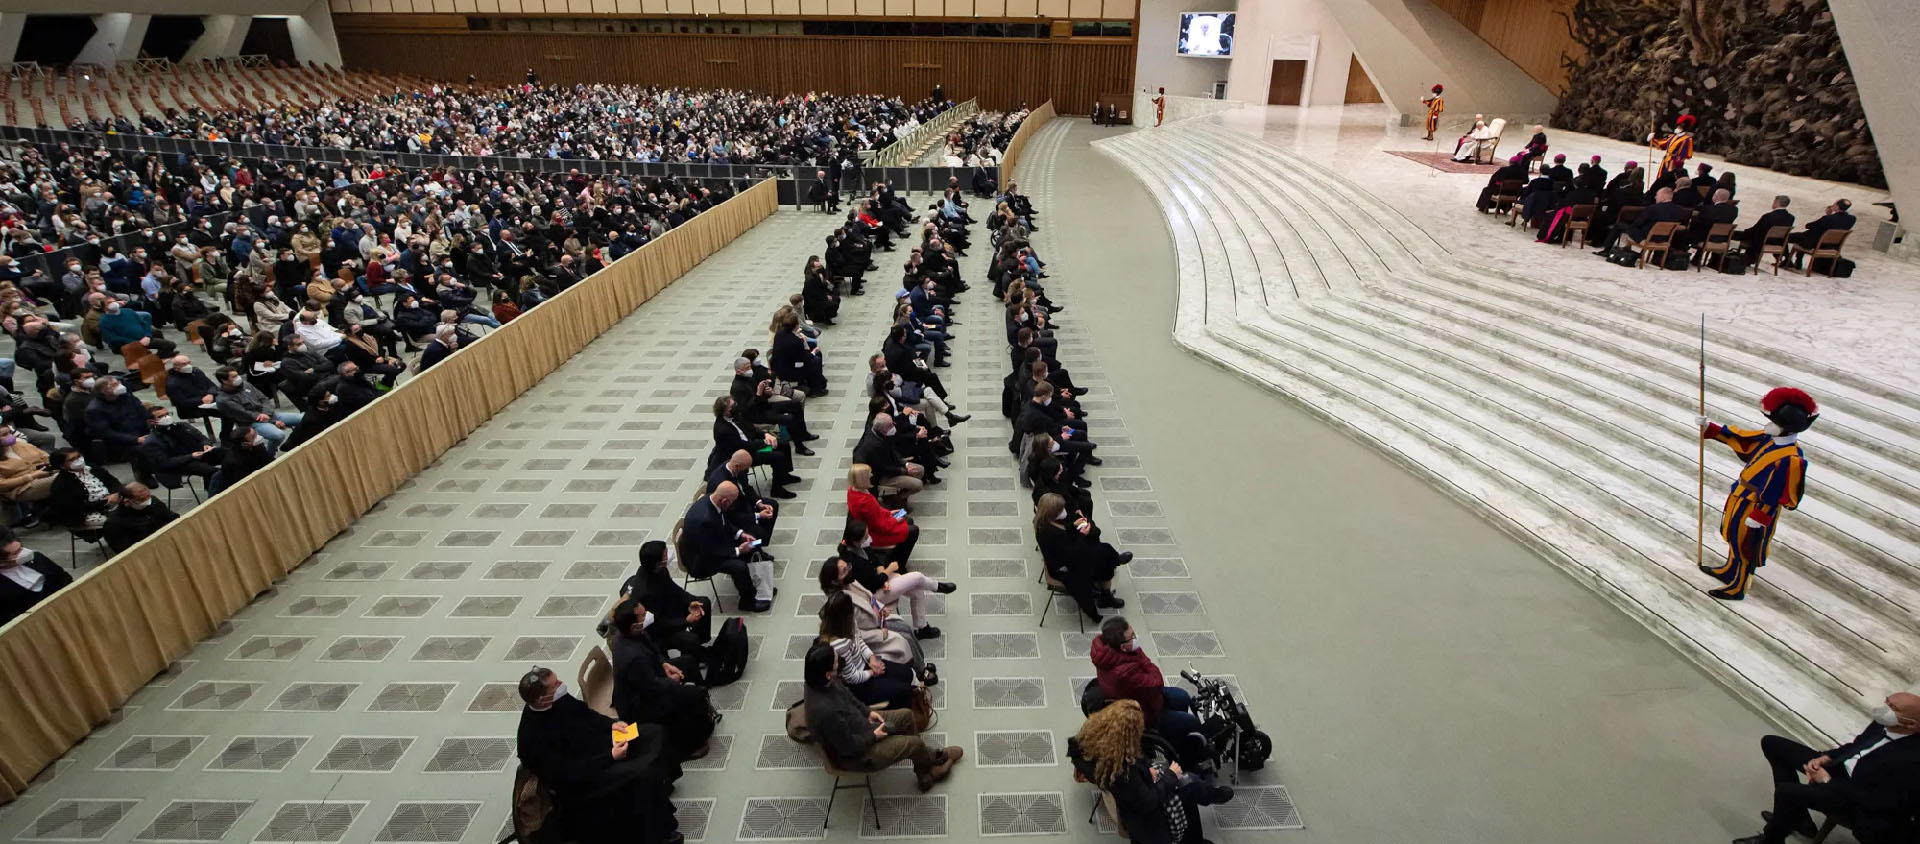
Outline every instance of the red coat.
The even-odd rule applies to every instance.
[[[908,534],[908,521],[904,518],[896,517],[892,511],[885,508],[872,493],[849,488],[847,495],[847,504],[849,516],[862,522],[867,528],[873,545],[879,547],[892,547],[905,540]]]
[[[1164,676],[1145,653],[1138,650],[1126,651],[1110,647],[1096,636],[1091,645],[1091,660],[1097,671],[1096,679],[1102,691],[1110,699],[1130,698],[1138,702],[1149,725],[1158,722],[1164,708]]]

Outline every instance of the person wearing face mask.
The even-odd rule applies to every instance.
[[[11,531],[0,530],[0,625],[6,624],[55,592],[71,583],[72,579],[63,568],[43,554],[23,547]]]
[[[48,466],[54,473],[44,518],[50,523],[78,532],[98,531],[104,527],[110,503],[111,491],[121,485],[117,479],[100,467],[92,466],[76,449],[64,448],[53,451],[48,457]]]
[[[1114,616],[1101,623],[1099,633],[1090,644],[1090,660],[1096,671],[1095,681],[1101,694],[1108,700],[1128,699],[1138,703],[1145,717],[1145,723],[1174,745],[1177,753],[1187,764],[1196,766],[1210,758],[1204,739],[1194,734],[1201,730],[1201,720],[1191,713],[1191,697],[1184,689],[1166,686],[1163,672],[1138,646],[1136,633],[1124,617]]]
[[[181,420],[166,408],[155,406],[149,408],[152,430],[139,445],[138,458],[163,486],[178,487],[186,476],[202,477],[203,486],[210,486],[211,478],[225,458],[225,450],[213,444],[192,423]]]
[[[1734,844],[1783,844],[1795,833],[1811,837],[1818,833],[1808,811],[1819,811],[1829,819],[1842,818],[1863,844],[1911,842],[1920,831],[1914,823],[1916,783],[1920,783],[1920,741],[1911,737],[1920,730],[1920,697],[1907,691],[1891,694],[1871,713],[1872,720],[1854,740],[1822,753],[1778,734],[1765,736],[1760,746],[1772,770],[1775,796],[1772,811],[1762,812],[1764,828],[1760,834],[1734,840]]]
[[[130,456],[149,431],[149,416],[141,402],[131,397],[118,378],[109,376],[98,380],[94,397],[89,403],[85,412],[87,429],[91,437],[105,442],[105,457],[117,460]]]
[[[178,518],[165,503],[154,499],[150,488],[143,484],[136,482],[125,485],[114,498],[114,505],[108,514],[104,527],[106,543],[116,552],[123,551],[157,531],[166,524]]]
[[[225,458],[219,469],[209,481],[208,495],[215,494],[237,483],[249,475],[271,463],[274,453],[268,440],[260,436],[252,426],[236,425],[223,436]]]
[[[613,734],[629,729],[629,724],[597,712],[571,693],[551,669],[535,666],[518,680],[518,691],[525,705],[517,729],[517,757],[555,797],[555,806],[541,832],[557,826],[555,838],[591,844],[639,841],[678,844],[683,841],[669,796],[673,781],[683,773],[679,764],[668,751],[667,731],[655,724],[632,724],[638,734],[624,741]]]
[[[252,313],[257,330],[277,336],[292,315],[292,309],[281,300],[277,293],[269,289],[261,297],[254,300],[252,304]]]
[[[1714,598],[1731,602],[1744,599],[1752,572],[1765,564],[1773,533],[1782,509],[1796,509],[1804,490],[1807,459],[1796,438],[1818,419],[1818,407],[1808,394],[1796,388],[1778,387],[1763,396],[1759,405],[1768,422],[1763,430],[1736,429],[1715,423],[1703,416],[1696,418],[1702,437],[1727,444],[1745,464],[1729,490],[1720,533],[1730,546],[1725,562],[1700,568],[1725,585],[1709,592]]]
[[[700,657],[688,653],[668,660],[646,630],[652,622],[651,614],[639,600],[630,597],[619,604],[612,613],[611,657],[614,681],[612,703],[618,715],[629,723],[654,723],[667,729],[669,747],[675,759],[690,760],[704,757],[709,750],[708,742],[716,721],[706,690],[698,685]]]
[[[1131,551],[1121,552],[1102,540],[1100,530],[1084,512],[1068,512],[1064,498],[1054,493],[1040,496],[1035,508],[1034,527],[1037,542],[1049,576],[1063,584],[1089,619],[1098,620],[1098,608],[1121,608],[1126,603],[1113,592],[1112,580],[1118,566],[1128,564],[1134,557]]]
[[[217,385],[185,355],[176,355],[169,360],[164,383],[164,387],[179,418],[189,420],[198,419],[211,414],[199,408],[205,397],[215,392]]]
[[[620,598],[636,597],[654,618],[645,628],[650,638],[671,656],[704,655],[707,642],[711,641],[712,605],[708,599],[694,596],[684,588],[672,571],[675,562],[670,545],[658,540],[651,540],[640,546],[638,571],[622,584]]]
[[[202,402],[211,401],[217,414],[239,425],[249,427],[267,441],[270,452],[277,449],[292,429],[302,421],[302,413],[275,412],[266,396],[257,389],[243,380],[238,370],[231,367],[222,367],[214,373],[220,389]]]
[[[47,468],[48,455],[46,451],[20,437],[11,425],[0,424],[0,499],[17,505],[45,500],[50,494],[53,480],[53,472]]]
[[[174,355],[176,348],[173,343],[157,336],[153,328],[153,316],[149,313],[129,308],[115,299],[105,303],[102,316],[98,320],[101,343],[111,351],[118,352],[125,346],[136,343],[163,357]]]
[[[1009,448],[1017,454],[1025,454],[1035,435],[1045,435],[1053,441],[1055,456],[1067,465],[1069,475],[1078,477],[1084,466],[1100,466],[1104,461],[1093,454],[1097,445],[1087,440],[1086,422],[1065,405],[1056,405],[1056,389],[1050,382],[1038,381],[1033,384],[1031,400],[1022,407]]]
[[[450,356],[460,345],[457,326],[449,324],[441,324],[436,327],[433,340],[426,345],[419,359],[416,371],[423,372]]]

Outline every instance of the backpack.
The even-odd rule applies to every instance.
[[[1723,255],[1721,267],[1722,274],[1743,275],[1747,273],[1751,266],[1748,257],[1743,253],[1728,252]]]
[[[749,642],[744,620],[735,617],[723,623],[708,652],[707,660],[706,685],[711,688],[730,684],[742,678],[748,659]]]
[[[1672,271],[1684,271],[1690,268],[1690,252],[1680,249],[1669,249],[1664,256],[1664,269]]]

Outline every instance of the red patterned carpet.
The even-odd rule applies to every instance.
[[[1450,153],[1438,153],[1423,151],[1406,151],[1386,150],[1388,154],[1408,159],[1447,173],[1488,173],[1497,168],[1498,164],[1476,164],[1469,162],[1457,162],[1452,160]]]

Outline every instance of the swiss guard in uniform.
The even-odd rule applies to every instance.
[[[1650,134],[1648,140],[1650,146],[1664,150],[1664,155],[1655,179],[1656,183],[1687,175],[1687,163],[1694,151],[1694,137],[1692,132],[1697,120],[1693,115],[1681,115],[1676,121],[1676,129],[1671,135],[1660,137]]]
[[[1752,572],[1764,564],[1781,509],[1796,509],[1803,495],[1807,460],[1796,438],[1818,418],[1817,404],[1806,392],[1792,387],[1779,387],[1768,392],[1760,401],[1761,410],[1769,421],[1763,430],[1747,430],[1723,426],[1699,416],[1702,437],[1727,444],[1745,464],[1726,498],[1721,533],[1730,546],[1727,560],[1718,566],[1705,566],[1701,569],[1727,585],[1709,592],[1715,599],[1743,600]]]

